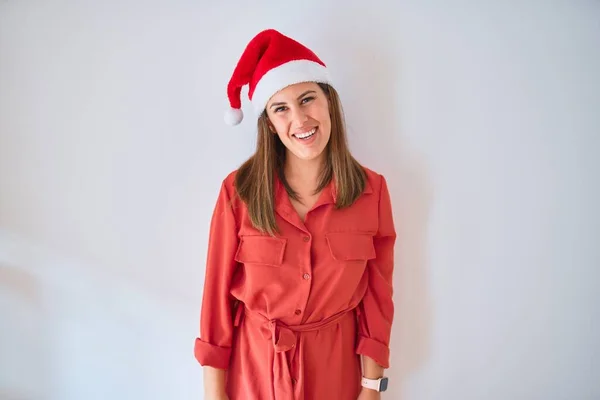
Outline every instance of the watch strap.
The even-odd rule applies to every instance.
[[[377,379],[371,379],[363,377],[362,378],[361,383],[362,387],[363,387],[374,390],[379,392],[380,390],[380,386],[381,378]]]

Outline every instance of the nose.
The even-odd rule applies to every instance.
[[[295,128],[301,128],[305,123],[308,119],[308,117],[306,113],[302,107],[294,107],[292,110],[292,120],[294,124]]]

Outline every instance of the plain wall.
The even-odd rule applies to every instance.
[[[246,43],[261,29],[274,27],[308,45],[328,63],[345,107],[351,149],[360,162],[386,176],[391,191],[398,234],[394,300],[396,304],[389,391],[382,398],[406,400],[469,399],[579,400],[600,398],[599,362],[600,205],[600,3],[596,1],[369,1],[235,2],[149,1],[0,1],[0,398],[57,400],[132,399],[202,399],[202,370],[193,357],[193,342],[197,334],[209,221],[221,180],[255,150],[255,126],[251,117],[234,129],[223,124],[227,81]],[[252,113],[244,89],[244,112]]]

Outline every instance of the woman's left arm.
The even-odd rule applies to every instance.
[[[363,377],[370,379],[378,379],[383,376],[384,368],[371,358],[363,354],[362,359]]]
[[[381,176],[378,204],[379,223],[377,232],[373,238],[376,257],[368,262],[367,268],[368,274],[368,287],[364,297],[358,307],[358,342],[356,352],[362,355],[363,363],[363,374],[366,378],[377,379],[383,376],[383,369],[389,367],[389,346],[394,310],[394,306],[392,298],[393,292],[394,247],[396,240],[396,235],[392,212],[391,201],[385,178]]]

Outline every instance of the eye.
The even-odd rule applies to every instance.
[[[274,112],[276,113],[280,112],[285,111],[286,107],[285,106],[282,106],[275,108]]]
[[[314,97],[310,96],[303,98],[301,102],[301,104],[305,104],[314,99]]]

